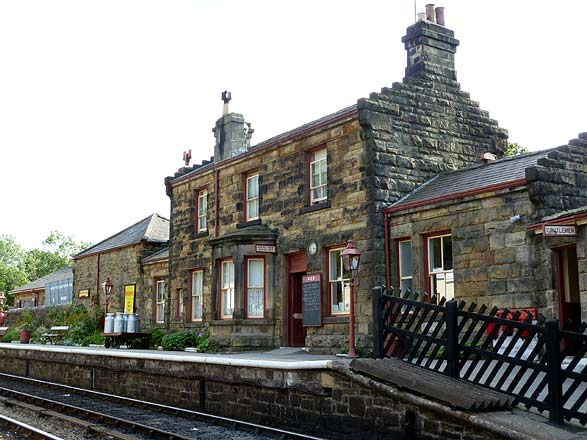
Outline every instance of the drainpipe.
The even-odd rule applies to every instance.
[[[390,272],[389,249],[389,231],[388,218],[386,212],[383,213],[384,219],[384,243],[385,261],[386,283],[386,287],[389,289],[391,286]]]
[[[215,184],[214,188],[215,195],[214,193],[215,207],[215,224],[214,229],[215,233],[215,237],[218,237],[219,233],[219,171],[216,167],[215,170]]]
[[[96,285],[96,298],[99,304],[100,281],[100,258],[101,254],[99,253],[98,253],[97,258],[97,266]]]

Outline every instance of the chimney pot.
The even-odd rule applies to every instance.
[[[427,4],[426,7],[426,18],[429,22],[436,23],[434,7],[436,6],[433,4]]]
[[[418,13],[417,16],[417,21],[421,21],[425,20],[426,14],[422,12],[423,13]]]
[[[481,157],[481,161],[483,164],[487,164],[496,160],[496,156],[493,154],[489,152],[484,152]]]
[[[444,7],[437,7],[435,10],[436,19],[436,23],[442,26],[446,25],[445,24],[444,9]]]

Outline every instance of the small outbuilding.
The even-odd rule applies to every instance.
[[[451,172],[439,174],[384,210],[387,264],[387,284],[413,290],[436,293],[449,299],[455,297],[502,308],[531,308],[553,317],[558,317],[567,328],[576,328],[587,316],[587,187],[587,132],[561,147],[498,160],[486,160],[478,165]]]
[[[14,296],[14,308],[27,308],[38,307],[48,305],[67,304],[72,302],[73,274],[71,267],[65,267],[11,291],[7,293]]]

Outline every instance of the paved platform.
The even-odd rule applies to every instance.
[[[313,354],[300,348],[286,347],[269,351],[259,352],[217,353],[205,353],[155,350],[121,349],[98,347],[88,347],[30,344],[0,343],[0,347],[18,350],[52,351],[58,353],[85,354],[104,356],[127,358],[162,360],[245,367],[254,367],[295,370],[300,369],[329,369],[333,361],[345,361],[348,359],[330,355]]]

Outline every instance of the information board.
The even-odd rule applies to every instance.
[[[313,274],[311,275],[304,275],[302,278],[302,294],[303,292],[302,300],[303,322],[303,327],[317,326],[321,326],[321,274]]]

